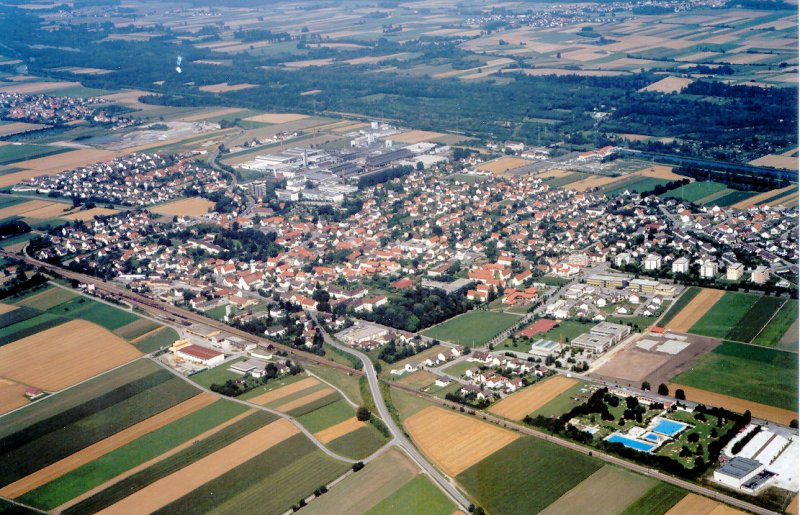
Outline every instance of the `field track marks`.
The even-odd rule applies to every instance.
[[[12,498],[16,498],[112,451],[147,434],[213,403],[218,399],[210,394],[202,393],[100,441],[14,482],[0,489],[0,495]]]
[[[230,419],[219,425],[160,455],[147,461],[80,495],[58,507],[52,511],[56,513],[61,512],[91,497],[117,483],[187,448],[196,443],[205,439],[251,415],[258,410],[253,408]]]
[[[704,288],[666,325],[666,329],[674,331],[687,333],[713,306],[725,293],[724,291]]]
[[[107,515],[120,513],[131,514],[148,514],[188,494],[200,486],[239,466],[255,456],[267,450],[294,435],[300,433],[299,429],[286,419],[280,419],[245,436],[233,443],[153,483],[111,506],[99,512]]]

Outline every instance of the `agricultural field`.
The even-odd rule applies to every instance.
[[[452,502],[437,488],[427,476],[419,475],[402,486],[391,495],[366,512],[369,515],[412,515],[423,513],[434,515],[445,515],[455,513]]]
[[[622,511],[620,515],[649,515],[653,514],[662,515],[672,508],[686,496],[687,492],[675,486],[665,483],[659,483],[654,486],[638,499]]]
[[[35,158],[58,154],[72,150],[73,149],[62,147],[54,147],[43,145],[21,144],[5,144],[0,147],[0,165],[6,165]]]
[[[431,338],[452,342],[471,347],[481,346],[517,322],[521,318],[516,315],[487,311],[473,311],[459,316],[426,330],[423,334]]]
[[[418,447],[440,468],[449,475],[456,476],[519,438],[514,432],[438,407],[428,407],[408,418],[404,423],[405,428]]]
[[[768,320],[770,315],[764,309],[776,309],[781,304],[775,299],[766,299],[759,296],[734,292],[726,292],[688,331],[692,333],[722,339],[736,336],[736,341],[743,341],[747,342],[755,336],[754,331],[758,332]],[[760,303],[759,308],[755,307],[756,303]],[[756,311],[751,313],[752,308]]]
[[[502,157],[496,160],[487,162],[478,166],[477,170],[491,173],[494,175],[503,175],[514,169],[531,164],[531,161],[519,158],[511,157]]]
[[[592,392],[591,383],[583,382],[578,382],[550,400],[529,415],[533,417],[539,416],[550,417],[558,416],[569,411],[574,407],[585,402],[589,397]]]
[[[619,195],[626,191],[633,193],[640,193],[646,191],[650,191],[657,186],[666,184],[670,181],[652,177],[638,176],[631,177],[624,181],[619,181],[602,188],[603,192],[609,197]]]
[[[671,382],[782,409],[787,411],[796,409],[798,399],[797,394],[798,386],[796,374],[789,372],[798,368],[798,357],[796,353],[731,342],[723,342],[711,352],[701,356],[692,363],[689,369],[673,378]]]
[[[588,513],[614,515],[618,514],[640,498],[657,484],[655,480],[609,465],[605,465],[565,494],[540,513],[544,515],[555,515],[565,513]]]
[[[195,197],[162,204],[151,209],[152,212],[164,215],[175,216],[200,216],[208,213],[214,206],[214,202],[203,198]]]
[[[539,513],[601,468],[603,464],[598,460],[531,437],[521,437],[463,471],[456,478],[490,513]]]
[[[538,410],[560,395],[578,384],[577,380],[560,375],[556,375],[534,384],[510,395],[490,407],[489,412],[513,420],[518,421]]]
[[[751,342],[755,344],[771,347],[776,347],[785,350],[797,351],[798,335],[797,325],[798,315],[798,301],[793,299],[788,299],[785,302],[755,337]]]
[[[667,323],[661,323],[664,327],[673,331],[682,332],[689,332],[692,327],[726,294],[723,291],[703,288],[698,292],[692,290],[686,294],[690,295],[687,302],[680,301],[674,306],[675,310],[670,309],[666,316],[672,316]],[[678,311],[677,308],[679,304],[683,304],[682,309]]]
[[[686,288],[680,296],[669,308],[658,321],[658,325],[664,327],[676,317],[701,291],[700,287],[691,286]]]

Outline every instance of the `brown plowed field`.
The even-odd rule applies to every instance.
[[[285,397],[320,384],[318,379],[310,377],[291,384],[252,398],[249,401],[255,404],[264,405],[276,401]]]
[[[440,468],[449,475],[455,476],[517,439],[517,435],[510,431],[484,422],[437,407],[431,406],[409,417],[404,424],[410,435],[423,452]]]
[[[684,307],[666,326],[667,329],[678,332],[688,332],[708,311],[725,293],[723,290],[707,289],[703,288],[701,292]]]
[[[16,498],[110,452],[147,434],[213,403],[218,399],[210,394],[202,393],[113,435],[39,470],[0,489],[0,495],[11,498]]]
[[[780,423],[788,426],[792,419],[798,419],[797,413],[792,411],[766,405],[697,388],[672,383],[669,386],[671,393],[678,389],[683,389],[686,395],[687,400],[704,404],[710,406],[720,406],[735,412],[742,413],[749,409],[753,417]]]
[[[95,216],[110,216],[119,213],[118,210],[106,208],[92,208],[92,209],[77,211],[73,213],[60,216],[63,218],[70,220],[88,221],[94,219]]]
[[[517,421],[534,412],[577,383],[578,381],[561,375],[557,375],[508,396],[491,407],[490,412],[509,419]]]
[[[267,450],[299,432],[298,428],[285,419],[281,419],[251,433],[231,444],[136,492],[119,502],[99,512],[103,514],[148,514],[188,494],[200,486],[235,468],[255,456]]]
[[[189,216],[198,216],[206,214],[215,206],[214,202],[206,199],[197,197],[179,200],[160,205],[151,209],[152,212],[164,215]]]
[[[72,151],[33,159],[26,161],[15,163],[15,167],[40,172],[34,175],[42,175],[42,172],[54,173],[73,169],[92,164],[109,161],[117,155],[113,152],[105,150],[93,149],[80,149]]]
[[[399,142],[412,144],[430,141],[444,136],[446,134],[432,131],[412,130],[411,131],[405,132],[391,136],[391,139]]]
[[[280,124],[304,119],[309,117],[307,115],[292,113],[267,113],[246,118],[244,120],[249,121],[273,124]]]
[[[0,376],[47,391],[57,391],[140,357],[141,353],[134,347],[104,328],[83,320],[74,320],[0,347]]]
[[[6,304],[4,304],[0,303],[0,314],[4,314],[12,311],[18,308],[17,307],[17,306]]]
[[[316,433],[314,435],[321,443],[326,444],[336,439],[360,428],[365,426],[365,422],[360,421],[355,417],[353,417]]]
[[[480,171],[486,171],[496,175],[501,175],[511,170],[530,164],[532,162],[525,159],[506,156],[493,161],[482,164],[476,168]]]

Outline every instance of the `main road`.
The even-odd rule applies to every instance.
[[[402,429],[397,426],[388,409],[383,398],[377,373],[370,358],[361,352],[340,343],[335,339],[318,323],[315,314],[311,312],[312,317],[322,333],[325,342],[344,352],[354,355],[360,359],[379,415],[386,425],[393,437],[393,441],[405,451],[419,467],[427,473],[458,506],[465,513],[470,503],[457,487],[453,479],[441,473],[431,464],[427,460],[406,437]]]

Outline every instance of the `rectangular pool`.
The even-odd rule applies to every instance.
[[[616,443],[620,443],[626,447],[627,447],[644,452],[650,452],[656,445],[629,438],[619,434],[615,434],[607,439],[609,442]]]
[[[656,435],[652,433],[648,433],[643,436],[644,439],[652,441],[657,442],[659,441],[659,437]]]
[[[683,423],[670,420],[662,418],[658,423],[652,430],[654,432],[669,436],[673,436],[688,427],[688,425]]]

